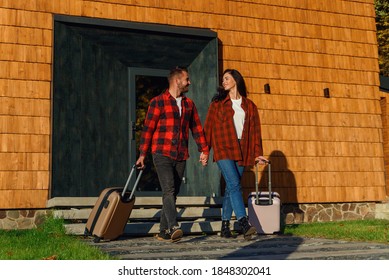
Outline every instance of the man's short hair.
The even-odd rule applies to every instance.
[[[175,68],[171,69],[169,74],[168,77],[168,81],[170,82],[172,78],[183,73],[183,72],[187,72],[188,74],[188,71],[186,67],[176,66]]]

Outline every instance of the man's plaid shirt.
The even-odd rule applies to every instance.
[[[209,155],[209,150],[206,141],[201,123],[197,110],[193,101],[186,96],[182,96],[182,111],[181,118],[175,98],[172,97],[167,89],[165,92],[155,97],[151,100],[145,120],[140,143],[140,155],[145,156],[150,148],[152,153],[166,156],[176,160],[185,160],[189,157],[188,148],[189,129],[191,129],[193,137],[198,147],[199,152],[203,152]]]

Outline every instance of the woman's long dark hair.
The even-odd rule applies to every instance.
[[[224,75],[224,74],[228,73],[232,76],[235,81],[237,85],[237,89],[240,95],[247,97],[247,91],[244,79],[243,77],[238,70],[234,69],[226,69],[223,73],[223,77]],[[225,99],[229,91],[225,91],[223,87],[221,86],[217,88],[217,93],[212,99],[212,101],[221,101]]]

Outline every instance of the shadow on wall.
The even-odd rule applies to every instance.
[[[283,231],[285,224],[294,223],[295,217],[303,217],[303,212],[297,207],[292,207],[289,205],[295,205],[297,202],[297,197],[296,182],[295,177],[292,171],[288,168],[288,164],[287,159],[285,155],[281,150],[275,150],[271,152],[268,158],[271,162],[271,181],[272,191],[276,192],[280,195],[281,205],[281,231]],[[259,189],[264,191],[268,191],[268,164],[263,169],[261,173],[259,185]],[[288,216],[294,217],[292,221],[288,221]]]

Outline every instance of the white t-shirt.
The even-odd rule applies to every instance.
[[[182,113],[182,96],[174,99],[176,99],[176,102],[179,109],[180,117]]]
[[[244,125],[245,116],[245,112],[241,106],[242,100],[242,98],[236,100],[232,99],[232,107],[235,113],[233,119],[234,119],[234,123],[237,134],[238,139],[241,139]]]

